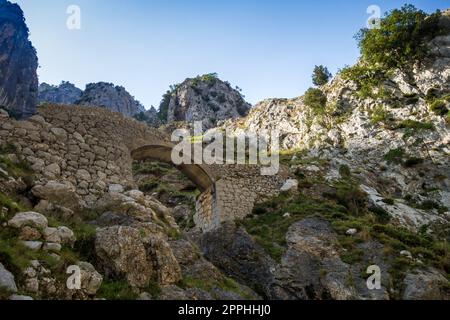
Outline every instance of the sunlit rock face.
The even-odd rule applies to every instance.
[[[117,86],[111,83],[100,82],[98,83],[88,84],[77,104],[85,106],[102,107],[114,112],[118,112],[128,117],[131,117],[145,111],[144,106],[126,91],[125,87]]]
[[[69,105],[74,104],[79,100],[83,92],[82,90],[78,88],[70,82],[63,81],[59,86],[50,85],[46,83],[41,83],[39,86],[39,103],[49,103]]]
[[[240,118],[247,115],[251,107],[244,99],[238,88],[232,88],[228,82],[224,82],[213,75],[207,75],[192,79],[188,79],[178,86],[176,88],[172,94],[168,103],[167,118],[168,123],[179,121],[183,121],[191,123],[195,121],[202,121],[204,130],[214,127],[224,120]]]

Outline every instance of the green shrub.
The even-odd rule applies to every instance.
[[[386,94],[382,88],[381,90],[381,84],[388,79],[388,75],[384,69],[377,66],[370,65],[361,63],[352,67],[346,67],[340,71],[341,77],[345,80],[349,80],[355,82],[358,86],[358,95],[362,98],[366,98],[370,97],[375,98],[382,98],[386,96]],[[378,94],[374,93],[375,89],[378,89]]]
[[[347,208],[349,212],[354,215],[360,215],[365,210],[367,203],[367,194],[361,190],[359,186],[353,182],[348,180],[342,180],[335,183],[334,186],[336,189],[336,199],[339,204]]]
[[[440,209],[441,207],[437,202],[430,200],[426,200],[417,205],[416,207],[423,210],[427,210]]]
[[[144,162],[137,162],[133,163],[133,174],[137,175],[138,174],[150,174],[158,176],[161,176],[168,173],[174,171],[174,172],[178,171],[169,165],[169,164],[161,162],[153,161],[146,161]]]
[[[402,163],[405,152],[403,148],[396,148],[398,149],[393,149],[388,152],[384,157],[385,161],[389,163],[393,163],[398,164]]]
[[[423,160],[425,159],[414,157],[406,159],[403,165],[408,168],[410,168],[421,164],[425,161]]]
[[[450,110],[448,107],[449,103],[447,102],[443,99],[439,99],[430,104],[430,110],[436,114],[436,115],[443,116],[447,115]]]
[[[104,279],[102,284],[96,296],[103,298],[107,300],[136,300],[137,295],[125,280],[112,280]]]
[[[365,28],[361,30],[355,37],[358,42],[364,60],[373,65],[380,65],[387,69],[392,68],[398,68],[405,69],[415,62],[422,61],[429,51],[427,44],[429,40],[442,33],[442,29],[439,25],[440,12],[429,15],[422,11],[417,9],[412,5],[405,5],[400,9],[396,9],[389,12],[381,19],[380,28],[369,29]]]
[[[238,283],[232,279],[227,277],[222,277],[224,278],[218,280],[212,279],[205,279],[197,278],[193,276],[185,276],[179,284],[178,282],[178,286],[184,289],[193,288],[197,288],[205,291],[210,292],[218,288],[223,290],[233,292],[239,295],[245,299],[253,299],[250,295],[242,290]]]
[[[385,224],[390,222],[391,221],[391,217],[389,213],[381,207],[375,206],[368,209],[375,215],[375,216],[378,223]]]
[[[429,103],[431,103],[437,99],[441,96],[441,91],[437,88],[430,88],[427,92],[425,98],[425,100]]]
[[[404,97],[406,100],[406,104],[409,105],[416,104],[420,99],[419,95],[415,93],[410,93],[412,94],[405,94]]]
[[[306,91],[304,98],[304,101],[307,106],[311,107],[316,114],[323,114],[325,111],[326,106],[327,102],[327,98],[323,92],[319,89],[311,88]]]
[[[17,163],[12,161],[6,157],[1,155],[0,156],[0,167],[5,170],[11,175],[16,178],[21,177],[30,179],[33,173],[30,166],[28,162],[24,160],[20,160]]]
[[[339,172],[342,177],[346,178],[350,178],[351,176],[351,171],[349,166],[347,165],[341,165],[339,168]]]
[[[214,83],[217,79],[218,81],[218,74],[216,73],[208,73],[210,74],[206,74],[200,77],[202,81],[210,83]]]
[[[319,86],[325,85],[329,81],[332,76],[332,75],[327,68],[322,65],[318,66],[315,66],[312,77],[313,83],[314,85]]]
[[[381,123],[387,123],[390,117],[390,114],[382,105],[378,106],[371,112],[371,122],[373,125]]]
[[[13,144],[7,143],[5,144],[1,144],[0,147],[0,154],[11,154],[16,152],[17,150],[17,149]]]
[[[9,196],[5,194],[0,192],[0,211],[2,207],[4,207],[8,209],[8,213],[13,214],[18,212],[22,212],[26,211],[27,208],[22,204],[18,201],[15,200]]]
[[[161,293],[161,289],[157,282],[155,281],[150,281],[150,282],[145,291],[150,294],[153,298],[157,299],[160,295]]]
[[[171,85],[170,88],[163,96],[159,106],[158,116],[160,120],[165,121],[163,122],[167,121],[168,115],[169,105],[172,97],[174,93],[175,93],[179,86],[178,84],[174,85]]]
[[[399,129],[412,129],[416,131],[427,130],[434,130],[435,128],[433,124],[429,122],[421,122],[413,120],[408,119],[408,120],[401,121],[398,126]]]

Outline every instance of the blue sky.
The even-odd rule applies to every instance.
[[[311,84],[311,72],[315,64],[325,64],[333,73],[347,64],[351,66],[357,59],[359,52],[353,37],[360,28],[364,27],[369,16],[366,12],[369,5],[378,5],[383,12],[402,5],[406,1],[388,0],[324,0],[318,1],[286,0],[42,0],[18,0],[25,14],[31,34],[31,39],[38,52],[40,67],[38,71],[40,81],[58,85],[63,80],[72,82],[83,89],[86,83],[104,81],[122,85],[148,108],[152,105],[158,106],[162,95],[171,84],[182,82],[185,78],[216,71],[220,78],[240,87],[249,102],[254,103],[267,98],[300,96]],[[66,28],[67,12],[68,5],[78,5],[81,10],[81,30],[70,30]],[[450,7],[450,1],[436,0],[408,0],[415,6],[428,12]]]

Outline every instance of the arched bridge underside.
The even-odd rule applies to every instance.
[[[173,165],[171,154],[172,154],[172,147],[164,145],[147,145],[134,150],[130,153],[133,160],[141,161],[146,160],[154,160],[163,162],[168,163],[174,166],[183,173],[203,192],[211,188],[214,184],[214,180],[208,172],[207,168],[201,165],[191,164]]]

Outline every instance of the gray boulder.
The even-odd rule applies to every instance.
[[[22,213],[17,213],[12,219],[8,221],[8,225],[11,227],[16,228],[21,228],[26,226],[40,228],[46,228],[48,224],[48,221],[46,217],[39,213],[33,212],[20,212]]]
[[[274,260],[269,257],[259,245],[254,242],[250,235],[242,228],[237,227],[232,223],[224,223],[221,227],[213,231],[204,234],[200,240],[201,248],[205,257],[225,273],[235,279],[239,282],[244,283],[253,289],[258,293],[263,295],[268,298],[275,298],[277,297],[274,291],[274,272],[276,264]]]
[[[424,269],[422,270],[417,270],[413,273],[407,274],[404,280],[404,284],[405,288],[403,296],[403,300],[450,300],[450,282],[440,273],[434,269]]]
[[[4,268],[3,264],[0,263],[0,288],[5,290],[11,293],[15,293],[18,291],[13,274]]]

